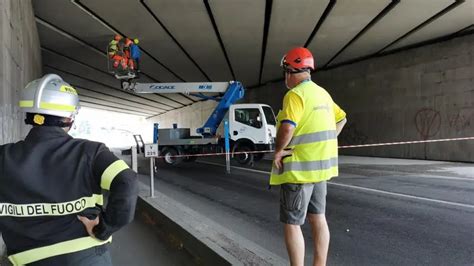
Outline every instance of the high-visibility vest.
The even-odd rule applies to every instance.
[[[118,41],[114,40],[113,40],[111,41],[110,42],[108,48],[109,50],[108,54],[111,56],[115,55],[117,53],[118,49]]]
[[[300,96],[304,104],[304,113],[301,119],[297,124],[291,141],[287,148],[291,148],[293,151],[292,155],[283,159],[283,169],[279,170],[273,167],[270,182],[271,185],[277,185],[285,183],[314,183],[324,181],[338,175],[338,156],[336,124],[333,107],[334,103],[328,92],[310,80],[309,82],[303,82],[291,90],[293,92]],[[281,117],[276,117],[279,121],[277,127],[279,127],[281,122]]]

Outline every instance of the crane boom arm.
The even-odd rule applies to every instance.
[[[134,84],[133,90],[137,93],[183,93],[187,94],[192,93],[222,93],[226,92],[229,86],[229,82],[199,82],[195,83],[189,82],[182,82],[180,83],[138,83]]]
[[[165,93],[184,93],[193,95],[207,100],[210,99],[218,101],[218,104],[206,122],[202,127],[197,129],[197,133],[205,137],[211,137],[215,135],[218,128],[229,108],[233,104],[244,97],[245,90],[241,83],[236,81],[224,82],[208,82],[190,83],[186,82],[176,83],[131,83],[126,81],[122,83],[123,89],[129,89],[137,93],[156,93],[160,94]],[[205,96],[201,93],[224,93],[223,97],[210,96],[212,97]]]
[[[244,88],[240,82],[234,82],[229,83],[228,87],[225,94],[223,95],[218,104],[206,122],[203,127],[197,129],[197,133],[198,133],[206,137],[215,135],[220,124],[224,118],[230,106],[238,101],[244,97]]]

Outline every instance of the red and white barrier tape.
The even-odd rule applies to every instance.
[[[230,153],[222,152],[212,153],[192,154],[178,155],[168,156],[169,158],[173,158],[192,157],[200,157],[213,156],[226,155],[228,154],[232,156],[234,155],[243,154],[265,153],[271,153],[275,151],[273,150],[264,150],[260,151],[256,151],[236,152],[228,152]],[[155,158],[164,158],[167,156],[159,156]]]
[[[427,143],[444,142],[454,141],[469,140],[474,140],[474,137],[464,137],[460,138],[453,138],[443,139],[425,140],[413,141],[393,142],[381,143],[371,144],[349,145],[339,146],[338,149],[357,148],[369,147],[388,146],[398,145],[415,144]],[[173,158],[194,157],[198,157],[215,156],[226,155],[228,154],[232,156],[240,154],[246,154],[267,153],[271,153],[275,150],[264,150],[262,151],[257,151],[235,152],[231,152],[227,153],[225,152],[196,154],[176,155],[172,156],[168,156],[168,158]],[[156,158],[164,158],[167,156],[159,156]]]
[[[474,137],[464,137],[462,138],[452,138],[444,139],[426,140],[414,141],[394,142],[383,143],[371,144],[351,145],[341,146],[338,147],[339,149],[352,148],[370,147],[381,146],[403,145],[408,144],[433,143],[436,142],[461,141],[459,140],[474,140]]]

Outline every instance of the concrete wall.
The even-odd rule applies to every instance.
[[[409,140],[451,138],[474,136],[474,70],[473,66],[474,34],[463,37],[354,64],[317,74],[316,79],[320,84],[332,89],[335,96],[348,112],[350,122],[341,139],[341,143],[373,143]],[[344,153],[378,156],[430,159],[437,160],[474,161],[474,140],[431,144],[421,144],[357,150],[348,150]]]
[[[28,128],[23,123],[24,115],[20,113],[17,106],[19,100],[18,91],[33,79],[40,77],[41,73],[41,57],[39,39],[36,27],[31,1],[27,0],[2,0],[0,3],[0,84],[1,88],[0,93],[0,144],[12,142],[16,141],[25,136]]]
[[[41,73],[41,57],[39,40],[37,31],[31,2],[28,0],[1,0],[0,3],[0,108],[0,144],[17,141],[26,135],[28,129],[23,123],[24,115],[20,113],[17,106],[19,100],[18,91],[23,87],[31,80],[40,77]],[[0,257],[4,254],[5,248],[0,234]]]
[[[360,62],[326,71],[317,72],[312,76],[314,80],[329,91],[337,103],[347,111],[349,123],[340,137],[340,144],[353,144],[464,137],[474,136],[474,67],[473,63],[474,45],[474,34],[438,43]],[[465,161],[474,162],[474,140],[452,142],[341,150],[343,154],[440,160]],[[247,101],[268,103],[277,111],[281,106],[281,100],[286,90],[283,81],[248,91]]]
[[[148,122],[159,123],[159,128],[172,128],[173,123],[177,123],[180,128],[191,128],[191,135],[196,135],[196,129],[203,126],[203,125],[216,106],[217,102],[208,100],[210,101],[206,101],[198,102],[189,106],[168,112],[166,114],[158,116],[148,119]]]

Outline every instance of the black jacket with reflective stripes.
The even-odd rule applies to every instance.
[[[105,243],[89,237],[83,224],[77,219],[77,215],[94,213],[90,210],[99,210],[100,224],[93,229],[97,239],[108,240],[112,233],[133,220],[138,189],[136,173],[129,169],[127,165],[116,157],[104,144],[81,139],[74,139],[59,127],[33,127],[24,141],[0,146],[0,229],[7,247],[7,252],[11,260],[15,258],[17,265],[57,255],[70,253],[56,250],[63,249],[78,251]],[[102,208],[102,189],[110,190],[106,209]]]

